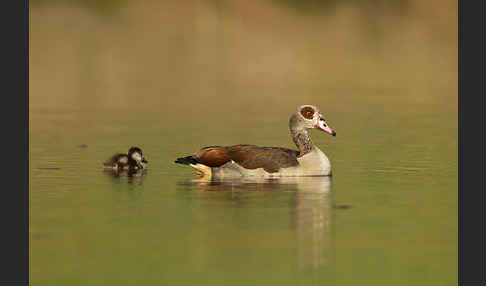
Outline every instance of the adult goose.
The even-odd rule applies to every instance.
[[[212,146],[204,147],[194,155],[176,159],[175,163],[188,165],[196,169],[201,176],[210,179],[253,177],[262,177],[266,178],[296,176],[331,176],[331,163],[326,155],[312,142],[308,130],[315,129],[336,136],[336,132],[329,127],[318,108],[312,105],[303,105],[298,108],[297,112],[290,116],[289,125],[291,136],[299,151],[280,147],[266,147],[244,144],[229,146]]]

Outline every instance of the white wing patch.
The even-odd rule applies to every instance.
[[[119,158],[118,162],[122,164],[124,164],[128,163],[128,158],[126,157],[123,157]]]

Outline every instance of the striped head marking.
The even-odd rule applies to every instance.
[[[142,150],[140,148],[136,147],[131,147],[128,152],[128,156],[132,159],[139,163],[142,161],[143,157]]]

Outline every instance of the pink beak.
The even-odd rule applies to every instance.
[[[325,121],[321,118],[319,121],[319,122],[316,126],[315,124],[315,128],[323,131],[333,136],[336,136],[336,132],[331,129]]]

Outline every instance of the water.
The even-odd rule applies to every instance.
[[[386,23],[372,24],[385,40],[369,35],[361,40],[351,40],[342,35],[355,35],[354,16],[346,7],[323,20],[283,11],[272,4],[262,5],[265,15],[279,15],[283,29],[266,30],[259,22],[248,21],[242,8],[232,8],[243,13],[234,19],[229,12],[215,13],[211,7],[200,4],[196,10],[170,2],[173,19],[164,5],[154,9],[170,18],[152,16],[152,9],[134,4],[107,16],[99,16],[97,11],[46,4],[31,8],[30,183],[30,285],[249,285],[457,285],[457,89],[455,40],[425,38],[401,22],[390,28]],[[204,146],[246,143],[294,148],[288,130],[288,117],[300,104],[318,105],[337,137],[311,130],[312,141],[327,154],[333,167],[333,177],[254,181],[196,182],[193,169],[172,163],[178,157],[189,155]],[[116,152],[125,152],[133,145],[141,147],[150,165],[145,174],[136,177],[116,176],[102,170],[101,162]],[[181,13],[196,12],[198,26],[175,26]],[[336,35],[327,26],[326,22],[346,23]],[[408,39],[397,48],[394,28]],[[322,35],[342,37],[331,43],[320,39]],[[148,15],[142,23],[134,20],[141,10]],[[364,51],[341,44],[357,41]],[[320,33],[315,34],[307,28],[322,24]],[[155,36],[158,32],[172,40],[165,43]],[[419,21],[419,30],[433,29],[437,29]],[[370,23],[368,18],[357,21],[356,28]],[[59,39],[57,46],[43,38]],[[152,23],[163,23],[164,27],[157,30]],[[267,55],[255,60],[258,50]],[[295,23],[296,16],[308,20]],[[270,54],[281,43],[289,43]],[[138,31],[148,35],[138,38]]]

